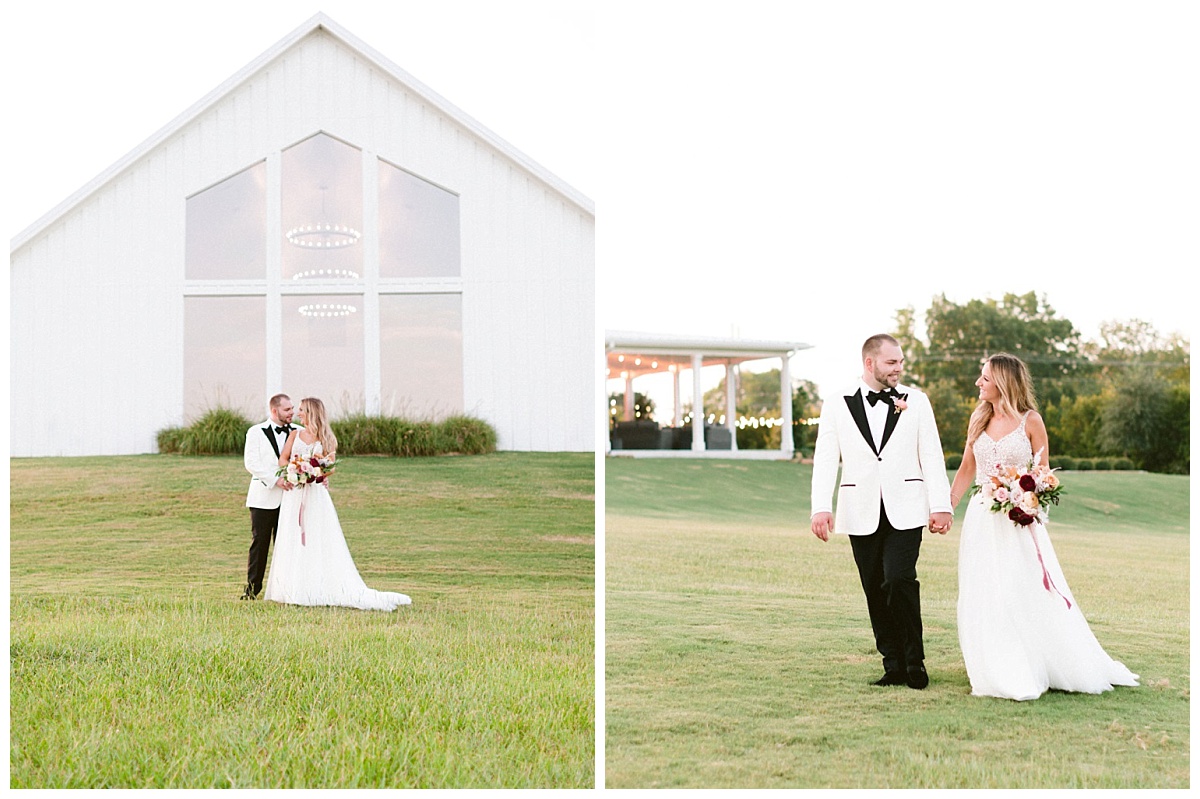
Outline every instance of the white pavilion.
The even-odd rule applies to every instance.
[[[703,457],[761,459],[790,459],[795,455],[792,435],[782,435],[779,450],[737,450],[736,366],[751,361],[778,359],[780,366],[780,397],[781,419],[790,421],[792,416],[791,358],[795,353],[812,347],[802,342],[753,340],[729,338],[676,336],[625,331],[605,331],[605,379],[624,381],[624,419],[634,420],[634,379],[648,375],[667,374],[673,376],[674,418],[670,431],[650,431],[656,433],[683,431],[685,425],[682,413],[681,388],[684,372],[689,372],[692,385],[693,409],[688,446],[680,448],[650,442],[648,446],[621,449],[620,454],[633,457]],[[726,411],[720,446],[713,446],[714,431],[703,406],[702,370],[710,366],[723,366],[725,370]],[[614,453],[611,439],[605,449]]]

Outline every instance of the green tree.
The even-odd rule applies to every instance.
[[[976,405],[976,399],[960,397],[958,388],[952,380],[939,379],[922,389],[928,396],[933,409],[944,456],[948,458],[956,454],[961,455],[964,450],[969,419]]]
[[[976,381],[983,358],[998,352],[1008,352],[1021,358],[1029,367],[1042,402],[1057,401],[1062,395],[1076,393],[1073,384],[1090,367],[1081,350],[1081,336],[1070,321],[1058,317],[1045,298],[1030,292],[1024,295],[1006,294],[1002,300],[972,300],[962,305],[951,302],[943,295],[935,297],[925,316],[927,340],[920,342],[913,333],[914,314],[911,309],[903,309],[896,315],[902,343],[910,342],[906,348],[910,378],[916,385],[924,386],[940,380],[949,381],[961,398],[977,396]]]
[[[654,400],[643,393],[634,391],[634,419],[652,420],[656,407]],[[610,425],[618,421],[632,421],[625,418],[624,400],[625,396],[624,392],[609,394],[610,412],[609,417]]]
[[[738,371],[735,402],[738,415],[750,418],[779,418],[781,413],[780,401],[781,379],[780,369],[776,368],[760,373]],[[801,423],[819,415],[819,401],[816,385],[809,380],[792,380],[792,429],[794,449],[798,452],[811,452],[815,438],[815,427]],[[739,449],[778,449],[781,442],[781,427],[775,426],[751,425],[737,429],[737,441]],[[704,405],[706,410],[719,416],[726,413],[726,397],[725,378],[704,394]]]
[[[815,421],[820,416],[820,399],[816,384],[808,380],[793,380],[792,413],[793,448],[796,453],[811,455],[814,450],[817,428]],[[809,425],[809,420],[815,420]]]
[[[1173,385],[1160,374],[1149,368],[1126,369],[1122,380],[1109,390],[1102,413],[1099,434],[1100,444],[1105,450],[1125,455],[1141,468],[1151,471],[1185,473],[1189,470],[1190,390],[1187,386]]]
[[[1040,409],[1047,428],[1049,449],[1052,457],[1066,455],[1077,457],[1096,457],[1108,454],[1102,449],[1100,431],[1105,399],[1100,393],[1074,397],[1064,397],[1057,403],[1049,403]]]
[[[908,363],[906,380],[924,389],[931,398],[945,453],[962,452],[967,419],[977,400],[976,380],[981,360],[1001,350],[1019,356],[1029,367],[1048,432],[1051,455],[1080,457],[1125,456],[1147,470],[1182,472],[1190,470],[1190,343],[1181,334],[1160,335],[1151,324],[1137,319],[1104,323],[1099,341],[1086,343],[1068,320],[1060,319],[1045,299],[1031,292],[1023,295],[1006,294],[1002,300],[973,300],[961,305],[936,296],[926,314],[926,339],[917,336],[917,313],[909,306],[896,312],[896,336],[904,349]]]

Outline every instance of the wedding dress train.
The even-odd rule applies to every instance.
[[[312,606],[341,606],[369,610],[392,610],[411,603],[410,597],[399,593],[373,590],[361,578],[347,546],[333,502],[324,484],[311,484],[285,492],[281,506],[274,550],[264,596],[266,600],[289,604]],[[297,437],[293,452],[304,457],[321,454],[320,443],[307,444]]]

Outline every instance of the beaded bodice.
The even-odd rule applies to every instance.
[[[299,456],[304,458],[308,458],[314,455],[320,456],[322,453],[322,449],[320,441],[315,441],[311,444],[306,443],[298,434],[293,444],[293,456]]]
[[[1015,466],[1020,467],[1026,466],[1033,458],[1032,445],[1026,431],[1026,423],[1028,412],[1022,416],[1019,426],[998,440],[993,440],[986,431],[980,434],[974,443],[972,448],[976,463],[976,482],[981,484],[988,475],[996,473],[999,467]]]

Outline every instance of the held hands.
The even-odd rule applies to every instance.
[[[930,514],[929,524],[929,528],[931,532],[939,534],[946,534],[951,528],[953,521],[953,517],[952,513],[939,512]]]
[[[825,512],[814,514],[811,520],[811,527],[813,534],[821,540],[827,542],[833,525],[833,513]]]

